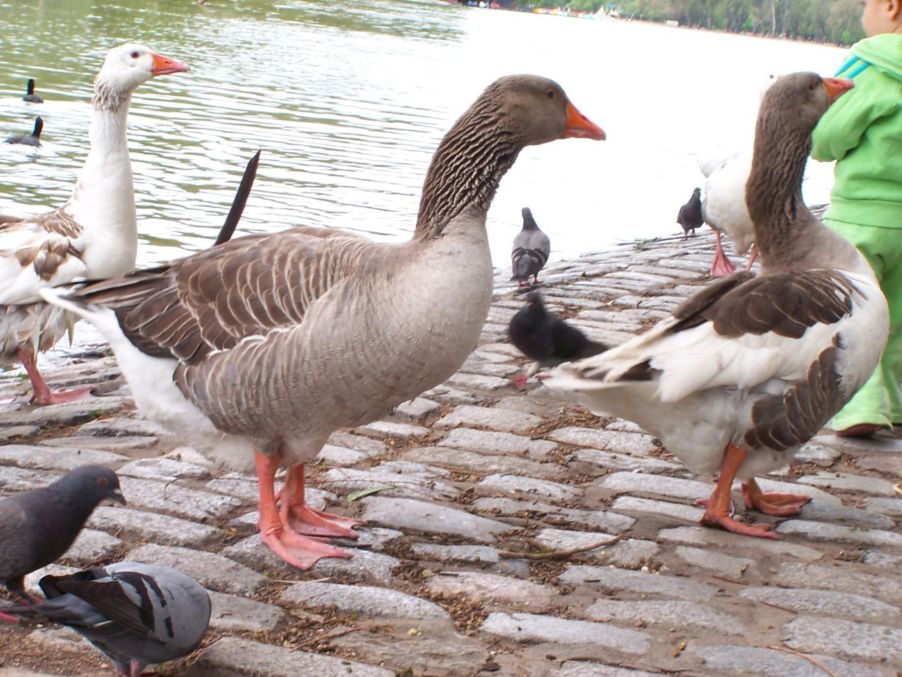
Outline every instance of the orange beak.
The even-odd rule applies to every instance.
[[[829,94],[831,101],[833,101],[841,95],[854,87],[854,83],[851,79],[841,78],[823,78],[823,83]]]
[[[188,65],[184,63],[156,53],[152,53],[152,64],[151,74],[153,77],[180,72],[185,72],[190,70]]]
[[[603,129],[594,123],[581,113],[572,103],[567,102],[567,118],[564,138],[587,138],[597,140],[606,140],[606,135]]]

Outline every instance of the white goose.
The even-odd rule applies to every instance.
[[[602,130],[579,113],[555,82],[535,76],[509,76],[492,83],[445,136],[426,175],[414,237],[404,244],[376,243],[346,231],[300,227],[271,235],[240,238],[165,266],[86,287],[69,298],[47,289],[44,296],[90,320],[107,336],[142,412],[181,431],[187,440],[233,467],[256,466],[260,492],[260,537],[281,559],[305,569],[323,557],[349,557],[345,552],[308,537],[353,536],[355,521],[308,508],[304,499],[304,464],[314,459],[331,433],[340,428],[357,426],[386,415],[394,406],[444,381],[457,370],[476,345],[491,302],[492,267],[485,226],[487,212],[500,181],[524,147],[567,137],[605,138]],[[289,470],[277,503],[273,479],[280,465]]]
[[[71,334],[75,317],[40,301],[39,290],[43,287],[62,284],[85,278],[94,279],[123,274],[134,268],[137,250],[137,226],[132,174],[127,145],[127,116],[132,92],[151,77],[188,70],[187,65],[155,53],[142,45],[126,44],[110,50],[95,80],[89,151],[70,198],[61,208],[35,216],[20,218],[0,215],[0,359],[7,362],[19,359],[28,373],[34,392],[33,403],[42,405],[71,400],[83,395],[89,388],[61,393],[51,393],[37,368],[36,353],[51,348],[67,330]]]
[[[753,164],[745,193],[760,251],[762,275],[741,272],[707,286],[651,330],[604,354],[558,367],[544,383],[595,411],[632,420],[654,435],[695,473],[720,471],[720,478],[706,505],[703,522],[746,535],[774,538],[768,524],[743,524],[730,517],[730,489],[735,476],[741,479],[747,507],[772,515],[796,515],[808,499],[803,496],[763,493],[753,477],[786,464],[801,445],[811,438],[866,380],[879,359],[888,331],[887,305],[870,267],[853,246],[821,224],[802,201],[801,183],[813,128],[832,100],[853,85],[849,80],[822,79],[811,72],[783,76],[764,96],[756,129]]]

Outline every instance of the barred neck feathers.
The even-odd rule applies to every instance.
[[[124,91],[120,88],[98,79],[95,84],[92,102],[95,111],[117,113],[128,110],[131,98],[132,91]]]
[[[474,208],[484,214],[488,211],[502,177],[512,166],[525,144],[506,119],[499,101],[490,89],[462,116],[441,142],[432,159],[423,187],[415,237],[438,237],[450,221],[468,208]]]

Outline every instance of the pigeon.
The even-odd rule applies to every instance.
[[[31,103],[43,103],[43,98],[39,96],[34,93],[35,85],[35,81],[32,77],[27,80],[26,94],[22,98],[22,100]]]
[[[85,465],[77,468],[49,486],[0,499],[0,582],[11,592],[26,600],[31,601],[24,589],[24,576],[60,558],[72,544],[96,506],[104,499],[111,499],[125,505],[125,499],[121,491],[118,477],[111,469],[98,465]]]
[[[687,239],[690,234],[695,236],[695,229],[700,227],[703,223],[702,204],[700,196],[701,192],[700,188],[696,187],[688,201],[680,207],[676,221],[682,226],[684,233],[683,240]]]
[[[34,124],[33,131],[28,135],[20,135],[10,136],[5,139],[5,143],[10,144],[17,144],[38,147],[41,145],[40,138],[43,127],[43,121],[41,117],[37,116]]]
[[[47,599],[33,604],[14,607],[9,610],[15,614],[34,613],[71,628],[85,637],[112,660],[122,676],[138,677],[146,665],[160,663],[186,655],[197,647],[206,633],[211,615],[211,599],[204,587],[184,573],[171,568],[124,561],[104,567],[95,567],[68,575],[42,577],[39,584]]]
[[[536,361],[526,374],[513,379],[516,386],[523,387],[528,379],[541,367],[553,367],[565,362],[592,356],[604,352],[609,346],[591,340],[581,331],[547,311],[540,295],[536,292],[529,292],[526,296],[526,305],[513,315],[508,328],[509,337],[514,346],[526,356]]]
[[[550,242],[548,236],[539,228],[532,215],[531,210],[525,206],[522,210],[523,225],[521,230],[514,239],[511,258],[512,264],[512,280],[516,279],[520,288],[527,282],[531,275],[534,279],[534,283],[538,283],[537,276],[546,263],[550,253]]]

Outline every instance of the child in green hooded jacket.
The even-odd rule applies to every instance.
[[[867,37],[855,44],[836,77],[853,78],[855,87],[830,107],[813,132],[812,158],[822,161],[836,161],[831,203],[823,219],[824,223],[854,244],[868,260],[888,301],[890,313],[890,336],[880,363],[867,382],[833,419],[832,426],[839,436],[869,437],[882,428],[902,423],[902,398],[899,391],[902,378],[902,0],[864,0],[862,24]]]

